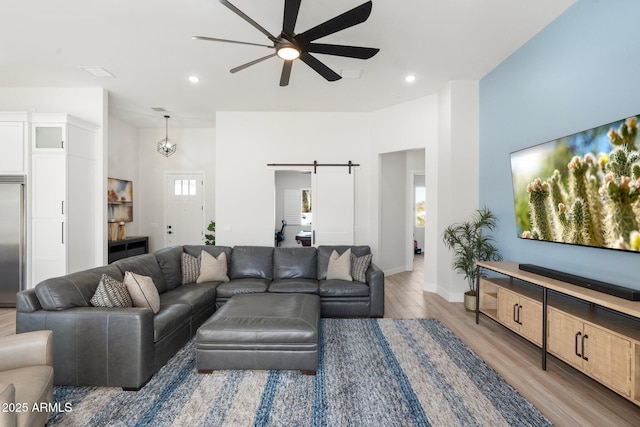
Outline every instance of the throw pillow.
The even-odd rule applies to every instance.
[[[372,258],[372,254],[368,254],[361,257],[358,257],[352,254],[351,257],[351,272],[353,280],[366,283],[366,272],[369,267],[371,263]]]
[[[221,252],[217,258],[205,251],[202,251],[200,257],[200,273],[196,281],[196,283],[215,281],[229,282],[229,278],[227,274],[227,258],[225,252]]]
[[[200,257],[195,257],[187,253],[183,253],[181,265],[182,269],[182,284],[195,283],[197,279],[200,272]]]
[[[341,256],[334,250],[330,256],[328,265],[327,274],[327,280],[339,280],[352,281],[351,270],[351,249],[347,249]]]
[[[140,275],[127,271],[124,278],[124,282],[131,297],[134,307],[140,307],[151,308],[155,315],[160,310],[160,299],[158,291],[151,277]]]
[[[90,301],[93,306],[98,307],[106,307],[110,308],[119,307],[132,307],[133,305],[131,298],[126,286],[121,282],[108,275],[103,273],[96,290]]]

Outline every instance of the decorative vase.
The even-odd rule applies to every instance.
[[[117,240],[122,240],[126,239],[126,231],[125,224],[124,222],[120,222],[118,225],[117,236]]]
[[[115,220],[110,220],[108,224],[108,240],[113,241],[118,240],[118,223],[115,222]]]
[[[464,295],[464,306],[467,311],[471,312],[475,312],[476,310],[477,300],[477,296],[474,294],[469,293],[471,292],[466,292]]]

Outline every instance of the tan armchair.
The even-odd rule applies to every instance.
[[[53,390],[53,331],[43,330],[8,336],[0,337],[0,426],[14,427],[43,426],[47,421],[51,413]]]

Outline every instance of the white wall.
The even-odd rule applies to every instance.
[[[355,172],[355,244],[369,244],[371,229],[370,218],[371,170],[378,166],[371,163],[370,148],[371,115],[364,113],[285,113],[219,112],[216,116],[217,129],[215,174],[219,185],[216,190],[217,243],[223,245],[257,245],[272,246],[275,219],[274,184],[275,168],[267,166],[268,163],[311,163],[315,160],[321,163],[345,163],[350,160],[361,165]]]
[[[370,113],[298,113],[218,112],[217,117],[216,163],[215,172],[218,185],[216,195],[217,243],[224,245],[273,245],[273,229],[275,221],[274,190],[274,168],[267,163],[339,163],[350,160],[361,165],[356,172],[355,243],[371,245],[376,265],[387,265],[386,254],[406,253],[410,248],[406,238],[395,240],[388,246],[382,247],[384,227],[395,219],[393,214],[386,212],[381,195],[384,182],[381,155],[414,149],[423,150],[427,197],[427,226],[425,230],[425,247],[430,248],[429,256],[425,256],[425,290],[437,292],[452,301],[461,301],[466,287],[460,276],[451,272],[449,254],[441,242],[442,230],[453,221],[465,218],[478,207],[478,82],[450,82],[441,93]],[[407,162],[403,159],[401,194],[407,194]],[[404,224],[399,236],[407,235],[406,206],[399,214],[398,222]],[[245,197],[251,197],[251,209],[246,208]]]
[[[380,155],[380,240],[380,246],[378,250],[380,254],[379,267],[388,275],[399,273],[405,271],[406,257],[406,248],[409,243],[406,236],[407,220],[407,159],[406,152],[400,151]]]
[[[478,182],[479,166],[479,107],[478,82],[470,81],[452,81],[439,92],[438,136],[437,153],[427,153],[427,161],[425,166],[427,187],[427,221],[425,229],[425,246],[431,247],[429,242],[435,242],[435,252],[425,256],[425,289],[437,292],[449,301],[462,301],[464,292],[468,290],[466,281],[451,269],[451,255],[442,242],[442,231],[450,224],[468,219],[479,206],[479,186]],[[429,183],[435,183],[435,187]]]
[[[126,236],[135,236],[140,234],[138,225],[141,221],[140,214],[140,196],[139,168],[138,133],[138,129],[134,127],[114,116],[110,114],[109,119],[109,143],[107,177],[132,181],[133,189],[133,222],[126,224]]]
[[[169,138],[177,144],[176,153],[169,157],[165,157],[156,151],[158,141],[165,137],[165,128],[144,128],[138,129],[137,140],[138,178],[137,193],[133,195],[137,205],[137,210],[133,212],[136,219],[138,233],[149,237],[150,252],[165,247],[165,199],[166,173],[204,173],[205,208],[205,224],[203,224],[203,232],[211,219],[215,221],[215,193],[216,133],[214,128],[172,128],[170,119],[168,132]]]

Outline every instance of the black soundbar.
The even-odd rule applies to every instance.
[[[597,291],[632,301],[640,301],[640,290],[625,287],[583,277],[546,268],[530,264],[519,264],[519,269],[525,271],[537,274],[554,279]]]

